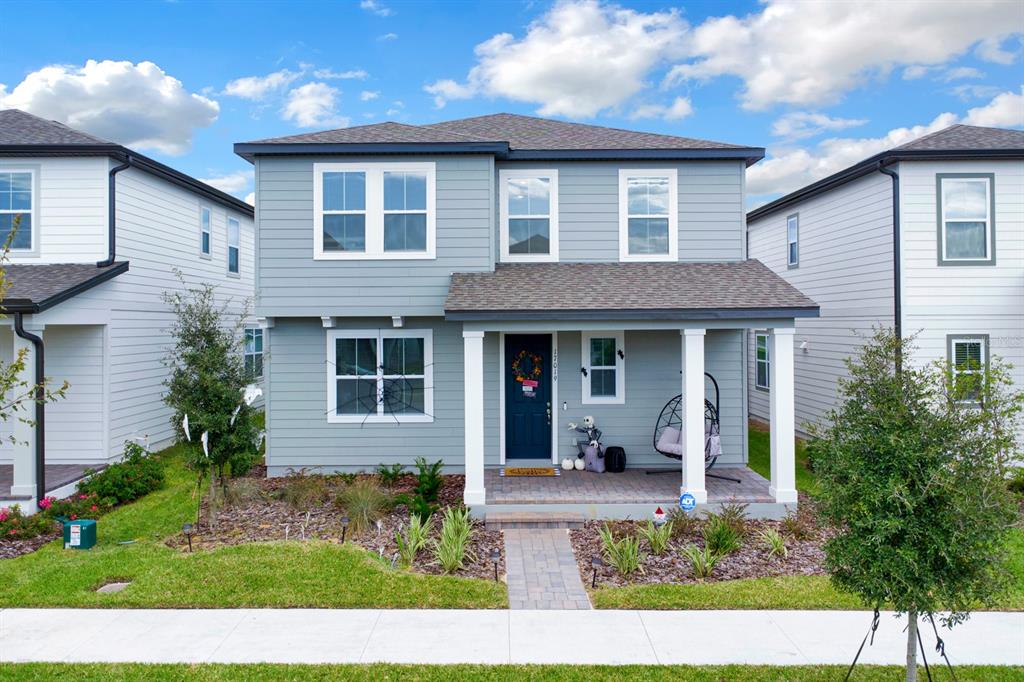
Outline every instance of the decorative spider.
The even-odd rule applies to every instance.
[[[401,424],[400,415],[421,415],[433,417],[414,404],[415,390],[411,381],[403,375],[382,378],[378,381],[373,377],[366,377],[377,382],[377,388],[372,395],[358,395],[342,403],[336,405],[336,414],[354,414],[365,411],[360,426],[364,425],[369,418],[379,415],[378,407],[382,405],[384,415],[392,418],[396,424]],[[378,366],[378,372],[383,373],[384,367]],[[333,362],[326,360],[328,365],[335,366]],[[430,387],[424,386],[422,391],[426,391]],[[433,364],[424,365],[424,370]]]

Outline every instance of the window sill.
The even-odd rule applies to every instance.
[[[640,255],[620,254],[620,262],[674,262],[678,259],[677,255],[669,254],[644,254]]]
[[[328,415],[327,418],[328,423],[347,424],[394,424],[417,423],[433,423],[434,417],[427,415],[372,415],[368,416],[354,415]]]
[[[759,391],[767,393],[771,392],[770,391],[770,387],[766,387],[758,385],[755,384],[754,388]]]
[[[601,397],[597,398],[593,397],[585,398],[581,399],[581,404],[586,405],[623,405],[626,403],[625,396],[617,397]]]
[[[946,267],[951,266],[955,267],[972,266],[993,266],[997,264],[994,258],[978,259],[950,259],[940,258],[937,263],[939,267]]]
[[[374,254],[370,255],[363,253],[334,253],[326,252],[314,254],[313,259],[318,260],[330,261],[334,260],[339,261],[374,261],[397,260],[436,260],[436,255],[433,253],[423,253],[419,252],[411,253],[394,253]]]
[[[558,262],[559,258],[557,254],[541,254],[519,255],[503,254],[501,258],[500,262],[505,263],[529,263],[552,262]]]

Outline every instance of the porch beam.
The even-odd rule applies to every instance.
[[[683,446],[681,494],[690,493],[698,504],[707,503],[707,493],[705,483],[704,452],[704,401],[705,329],[681,329],[683,364],[682,391],[683,397]]]
[[[770,385],[770,480],[769,493],[778,503],[797,503],[797,494],[795,483],[795,392],[794,369],[794,328],[775,328],[770,330],[770,362],[771,366]]]
[[[464,331],[464,436],[465,478],[464,503],[468,506],[479,506],[485,504],[484,464],[484,414],[483,331]]]
[[[515,333],[546,333],[562,331],[575,332],[579,331],[666,330],[672,331],[686,329],[760,329],[779,328],[793,325],[793,319],[764,318],[755,320],[700,320],[692,322],[653,320],[559,320],[552,321],[542,320],[505,321],[500,320],[463,322],[463,330]]]

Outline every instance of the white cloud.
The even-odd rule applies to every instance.
[[[997,96],[988,104],[984,106],[970,109],[962,122],[969,125],[1000,127],[1024,127],[1024,87],[1019,93],[1005,92]]]
[[[376,0],[361,0],[359,7],[378,16],[383,17],[387,17],[393,14],[392,10]]]
[[[723,76],[737,76],[745,82],[740,97],[744,108],[762,110],[780,102],[801,106],[835,103],[849,90],[874,77],[887,75],[895,66],[911,66],[907,77],[921,77],[920,67],[946,63],[978,43],[1006,35],[1006,27],[1020,25],[1020,4],[995,0],[976,0],[972,2],[935,2],[928,0],[862,3],[842,2],[802,2],[798,0],[770,0],[761,12],[741,17],[729,16],[708,18],[687,37],[686,48],[692,61],[674,66],[664,84],[671,85],[688,80],[705,80]],[[990,42],[983,42],[982,58],[1004,59],[1000,52],[993,50]]]
[[[253,180],[254,176],[254,170],[240,170],[228,174],[206,178],[200,178],[201,181],[227,193],[236,194],[248,188]]]
[[[912,65],[904,68],[902,74],[902,78],[905,80],[915,80],[923,77],[936,67],[932,67],[921,65]]]
[[[1011,50],[1003,49],[1010,36],[1004,35],[987,38],[981,41],[975,51],[978,57],[985,61],[1005,65],[1012,64],[1017,58],[1020,55],[1024,42],[1018,33],[1016,37],[1017,47]]]
[[[677,97],[670,105],[646,104],[636,107],[630,115],[630,119],[659,118],[668,121],[674,121],[681,120],[691,115],[694,110],[692,104],[688,98],[684,97]]]
[[[949,69],[942,75],[941,80],[944,82],[950,82],[954,80],[975,79],[984,78],[985,74],[978,69],[973,67],[957,67]]]
[[[747,175],[747,192],[752,196],[786,193],[843,169],[875,154],[909,142],[917,138],[957,123],[987,126],[1024,126],[1024,89],[1019,93],[1005,92],[997,96],[986,106],[971,109],[962,118],[951,112],[942,113],[926,124],[893,129],[881,137],[869,138],[836,138],[826,139],[811,149],[790,147],[769,150],[771,157],[751,167]]]
[[[210,126],[219,116],[219,103],[201,95],[188,92],[179,80],[169,75],[153,62],[103,61],[88,60],[83,67],[60,65],[48,66],[31,73],[8,94],[0,87],[0,108],[18,108],[42,117],[60,121],[70,126],[128,146],[154,150],[171,155],[183,154],[189,150],[195,129]]]
[[[838,118],[815,112],[792,112],[782,116],[772,124],[772,135],[789,140],[801,139],[818,135],[827,131],[835,131],[863,125],[867,123],[867,119],[858,119]]]
[[[390,41],[398,39],[398,34],[391,32],[389,32],[378,36],[377,41]]]
[[[286,87],[302,76],[302,72],[294,72],[287,69],[283,69],[263,76],[251,76],[239,78],[228,82],[224,89],[224,94],[254,101],[261,100],[273,93]]]
[[[251,192],[245,196],[244,201],[250,205],[255,206],[255,192]]]
[[[314,77],[325,80],[365,80],[370,75],[364,69],[354,69],[341,72],[336,72],[329,69],[318,69],[313,72]]]
[[[318,82],[311,82],[290,90],[282,114],[284,120],[291,121],[300,127],[315,127],[330,126],[345,127],[350,123],[347,118],[339,115],[336,110],[340,91],[326,83]]]
[[[360,93],[360,101],[364,102],[373,100],[378,98],[380,94],[380,91],[371,91],[365,90]]]
[[[424,88],[434,96],[439,107],[448,99],[463,99],[477,95],[495,96],[538,104],[540,115],[562,115],[570,117],[591,117],[603,110],[619,106],[646,86],[645,80],[653,69],[670,59],[681,56],[686,24],[676,10],[645,13],[612,5],[602,5],[596,0],[561,1],[531,24],[521,39],[507,33],[498,34],[475,47],[477,61],[463,84],[443,79]]]
[[[950,88],[948,92],[957,97],[963,101],[967,101],[975,99],[991,98],[1000,93],[1002,88],[992,85],[970,84],[962,84]]]

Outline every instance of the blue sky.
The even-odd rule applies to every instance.
[[[1024,125],[1022,50],[1024,3],[995,1],[870,3],[718,2],[399,2],[391,0],[354,0],[343,2],[179,2],[102,3],[6,2],[3,23],[20,28],[0,41],[0,107],[18,107],[126,144],[244,198],[252,191],[251,166],[231,153],[232,142],[389,120],[420,123],[505,111],[768,147],[768,158],[750,170],[749,183],[752,204],[789,191],[877,152],[955,122],[1018,128]]]

